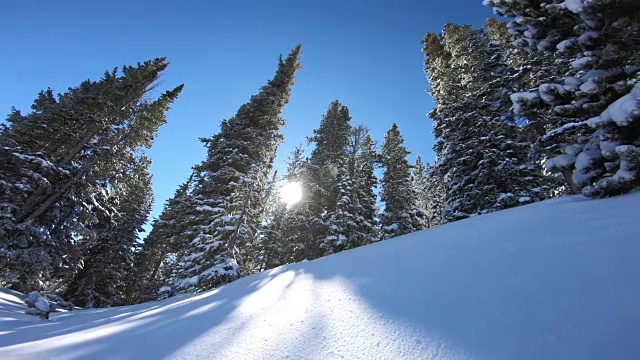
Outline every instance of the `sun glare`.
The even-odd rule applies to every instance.
[[[301,200],[302,196],[302,190],[299,184],[295,182],[287,183],[281,188],[280,196],[282,201],[286,203],[289,207],[294,204]]]

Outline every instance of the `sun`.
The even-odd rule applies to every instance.
[[[280,199],[284,202],[289,206],[293,205],[302,199],[302,190],[300,185],[296,182],[289,182],[282,187],[280,191]]]

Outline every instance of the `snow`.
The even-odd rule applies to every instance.
[[[562,85],[550,83],[540,84],[539,88],[540,96],[543,101],[548,104],[555,104],[558,96],[562,96],[567,92]]]
[[[516,115],[520,114],[521,110],[521,104],[529,104],[539,99],[539,95],[537,93],[527,92],[516,92],[511,94],[510,95],[510,99],[513,105],[513,110]]]
[[[562,154],[546,160],[544,166],[546,171],[554,171],[569,168],[575,164],[576,156],[571,154]]]
[[[588,56],[584,56],[577,59],[571,62],[571,66],[575,69],[580,70],[593,63],[595,59],[592,57]]]
[[[580,85],[579,89],[583,92],[589,94],[597,94],[600,90],[600,89],[594,78],[592,78]]]
[[[640,119],[640,83],[637,83],[631,91],[614,102],[599,116],[601,122],[608,122],[613,121],[619,126],[628,126],[632,121]]]
[[[196,205],[196,210],[201,211],[216,212],[220,212],[225,210],[219,207],[214,207],[216,208],[206,205],[198,205],[197,207]]]
[[[44,297],[40,296],[39,296],[36,301],[35,304],[35,308],[39,310],[39,311],[46,312],[50,311],[49,304],[49,303]]]
[[[584,4],[587,0],[566,0],[565,3],[566,8],[570,11],[576,14],[581,14],[584,10]]]
[[[613,198],[589,200],[581,196],[564,197],[479,216],[312,261],[282,267],[242,279],[212,291],[133,306],[52,313],[50,322],[18,313],[6,292],[0,292],[0,359],[341,359],[640,359],[640,306],[640,262],[636,260],[640,250],[638,212],[640,192]]]
[[[565,133],[565,132],[578,127],[584,126],[590,124],[588,123],[594,119],[590,119],[585,121],[579,122],[574,122],[565,124],[557,128],[549,130],[545,135],[541,137],[541,141],[547,141],[552,138],[558,135]]]
[[[601,153],[599,149],[589,149],[581,152],[577,157],[575,163],[575,167],[578,169],[587,169],[591,168],[593,163],[602,157]]]
[[[582,44],[591,45],[595,39],[599,38],[599,33],[592,31],[587,31],[578,37],[577,41]]]
[[[575,42],[576,40],[572,38],[568,39],[567,39],[560,42],[556,45],[557,50],[561,52],[565,52],[569,50],[571,47],[575,45]]]

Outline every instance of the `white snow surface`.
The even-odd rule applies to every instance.
[[[619,126],[626,126],[635,120],[640,119],[640,83],[637,83],[630,92],[615,101],[600,115],[598,120],[593,120],[594,124],[598,124],[601,122],[608,122],[613,121]]]
[[[545,161],[544,166],[546,171],[554,171],[569,168],[574,164],[576,160],[576,156],[571,154],[561,154]]]
[[[566,0],[565,3],[566,8],[570,11],[576,14],[580,14],[584,11],[584,7],[586,0]]]
[[[513,110],[516,115],[519,115],[521,111],[521,106],[524,102],[524,104],[528,104],[537,100],[541,97],[536,93],[530,92],[518,92],[510,94],[510,99],[513,106]]]
[[[211,291],[133,306],[52,313],[50,322],[19,313],[20,306],[10,291],[0,292],[0,359],[426,359],[640,359],[640,260],[639,192],[615,198],[592,200],[577,196],[556,199],[475,217],[312,261],[289,265],[249,277]]]

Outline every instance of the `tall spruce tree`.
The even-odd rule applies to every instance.
[[[278,243],[280,264],[292,262],[299,262],[306,259],[312,259],[321,256],[318,242],[319,234],[325,231],[325,224],[321,216],[317,215],[317,207],[314,201],[314,192],[317,188],[313,181],[308,159],[304,157],[302,144],[295,149],[289,158],[286,175],[283,180],[287,183],[295,183],[301,187],[302,199],[298,202],[284,208],[284,219]]]
[[[86,81],[57,96],[49,89],[39,94],[27,115],[14,108],[0,129],[0,161],[3,165],[0,171],[0,279],[0,285],[24,291],[51,288],[51,278],[67,277],[73,274],[82,262],[77,249],[79,241],[91,241],[96,235],[94,225],[116,214],[109,192],[110,185],[139,149],[150,146],[159,127],[166,122],[165,112],[181,91],[182,85],[162,94],[155,100],[150,100],[148,95],[156,86],[155,82],[168,65],[165,58],[154,60],[108,72],[98,81]]]
[[[126,280],[133,271],[133,252],[140,238],[139,234],[151,210],[153,199],[153,193],[151,187],[151,177],[148,173],[149,159],[141,157],[136,159],[131,159],[124,174],[112,181],[112,194],[110,198],[116,211],[115,216],[99,218],[98,222],[95,227],[96,236],[95,240],[83,245],[83,267],[72,280],[66,292],[66,297],[75,304],[84,307],[105,307],[123,305],[126,301]]]
[[[135,271],[131,273],[127,281],[127,303],[138,303],[157,299],[160,295],[161,288],[167,281],[175,264],[175,260],[179,253],[185,248],[191,239],[190,232],[194,216],[189,213],[193,211],[189,192],[196,174],[192,174],[186,183],[180,184],[173,197],[166,201],[162,212],[159,217],[152,222],[152,228],[134,258],[134,265]]]
[[[240,276],[248,276],[266,269],[266,263],[267,247],[265,242],[266,226],[274,212],[274,208],[278,208],[282,201],[280,197],[279,179],[277,170],[273,170],[266,185],[262,186],[262,191],[258,202],[261,207],[257,212],[261,217],[252,236],[248,237],[241,247],[238,248],[237,260],[239,264],[242,264]]]
[[[515,45],[529,50],[555,53],[570,63],[570,68],[559,81],[540,82],[534,92],[518,94],[515,98],[520,105],[545,106],[556,115],[573,118],[574,122],[563,124],[547,131],[542,138],[542,142],[562,144],[572,137],[573,143],[566,147],[556,146],[556,156],[547,161],[545,165],[549,171],[564,172],[569,185],[576,191],[580,190],[588,196],[598,197],[622,193],[640,185],[640,125],[640,35],[640,10],[636,0],[604,0],[596,1],[576,0],[568,1],[552,0],[541,6],[538,0],[484,0],[484,4],[493,7],[494,13],[514,19],[508,25],[510,32],[516,36]]]
[[[385,205],[384,210],[380,216],[382,228],[382,238],[387,239],[410,233],[425,228],[426,224],[416,206],[416,196],[411,181],[411,174],[410,165],[406,157],[410,154],[404,145],[404,139],[395,123],[391,126],[391,129],[386,132],[381,150],[380,158],[384,171],[382,180],[381,199]]]
[[[433,213],[429,211],[432,199],[429,198],[430,195],[428,191],[429,185],[429,178],[426,165],[422,162],[422,158],[418,156],[415,163],[412,167],[411,178],[412,185],[415,196],[415,203],[416,211],[420,214],[419,218],[425,222],[424,226],[428,228],[435,226],[433,217],[435,217]]]
[[[354,188],[359,206],[356,213],[356,221],[357,231],[356,236],[347,247],[354,247],[364,245],[379,240],[377,215],[378,211],[377,206],[377,195],[375,191],[378,183],[378,179],[375,175],[375,171],[378,166],[378,156],[375,143],[369,134],[367,129],[359,134],[356,127],[356,132],[354,137],[362,137],[362,140],[358,142],[358,149],[355,159],[355,181]]]
[[[438,171],[438,168],[432,164],[427,164],[424,170],[424,182],[419,189],[424,192],[422,196],[426,215],[427,227],[431,228],[445,223],[444,210],[446,203],[446,187],[444,179]]]
[[[223,283],[235,280],[240,274],[240,264],[236,261],[237,250],[254,236],[263,214],[262,194],[268,180],[277,147],[282,140],[280,128],[285,122],[279,115],[289,98],[295,72],[299,68],[298,57],[301,46],[296,46],[286,59],[280,59],[275,76],[247,103],[241,106],[235,116],[222,122],[220,132],[210,138],[201,140],[207,145],[207,159],[195,168],[201,175],[197,180],[192,193],[194,206],[199,214],[194,228],[197,233],[181,255],[169,281],[169,286],[175,291],[180,292],[209,289]]]
[[[507,23],[489,17],[484,27],[490,41],[503,51],[502,61],[512,69],[509,79],[511,86],[509,90],[511,100],[513,104],[512,109],[518,121],[522,123],[523,138],[530,143],[529,159],[534,162],[542,164],[570,144],[570,139],[565,136],[556,138],[552,141],[545,141],[544,136],[547,131],[572,122],[572,118],[551,112],[532,97],[531,89],[537,88],[540,84],[561,81],[565,74],[570,68],[569,60],[555,53],[529,51],[513,44],[515,37],[509,30]],[[572,178],[572,172],[567,169],[561,169],[560,174],[564,179],[552,174],[547,174],[548,185],[552,190],[552,194],[575,193],[580,192]]]
[[[374,174],[377,158],[374,142],[369,135],[369,129],[361,124],[352,128],[346,150],[346,158],[339,170],[336,179],[339,196],[335,210],[328,212],[327,216],[328,234],[323,245],[326,254],[335,253],[347,249],[355,248],[378,240],[376,228],[376,217],[377,213],[375,188],[377,184],[377,179]]]
[[[286,235],[288,223],[287,205],[279,198],[280,194],[279,189],[276,187],[270,200],[270,204],[266,218],[263,223],[260,240],[261,254],[261,270],[267,270],[291,262],[290,257],[292,252],[289,245],[286,240]]]
[[[313,136],[309,137],[309,142],[315,145],[309,158],[304,167],[304,172],[306,184],[304,186],[307,193],[305,206],[308,207],[308,221],[313,229],[311,242],[305,252],[310,258],[316,258],[334,252],[327,246],[327,236],[332,236],[329,232],[329,219],[336,210],[343,193],[341,195],[339,176],[344,178],[347,164],[347,148],[352,130],[350,123],[351,118],[348,108],[336,100],[330,104]]]
[[[429,34],[424,38],[425,68],[432,86],[431,91],[436,106],[429,116],[434,120],[434,131],[438,140],[436,144],[437,166],[447,182],[447,205],[445,209],[445,220],[450,221],[535,201],[546,197],[547,191],[540,169],[528,161],[529,143],[525,141],[510,111],[511,103],[508,95],[510,70],[502,60],[502,52],[490,43],[483,30],[474,30],[469,26],[447,24],[441,35]]]

